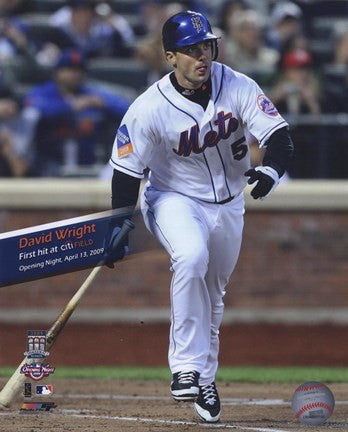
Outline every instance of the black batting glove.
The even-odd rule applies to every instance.
[[[276,170],[268,166],[258,166],[258,167],[247,170],[244,175],[250,177],[248,180],[248,184],[252,184],[257,182],[255,186],[251,192],[251,196],[255,199],[263,199],[270,195],[279,183],[279,176]]]
[[[104,262],[106,266],[110,268],[114,268],[114,263],[117,261],[122,260],[129,250],[128,245],[128,235],[115,247],[114,243],[117,236],[121,229],[121,226],[114,226],[111,230],[108,236],[108,240],[107,240],[105,249]]]

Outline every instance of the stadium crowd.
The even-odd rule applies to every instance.
[[[162,22],[175,13],[187,9],[206,13],[214,26],[214,32],[221,36],[218,60],[254,78],[267,93],[280,111],[289,122],[296,150],[288,176],[295,178],[348,178],[348,29],[348,0],[192,0],[180,1],[158,0],[11,0],[0,0],[0,177],[94,176],[98,177],[109,176],[107,164],[117,127],[129,105],[140,92],[168,72],[161,41]],[[256,163],[261,154],[256,142],[250,136],[253,159]]]

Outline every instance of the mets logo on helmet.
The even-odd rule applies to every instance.
[[[198,34],[203,28],[203,24],[200,16],[196,15],[191,18],[191,21],[193,26],[197,31]]]

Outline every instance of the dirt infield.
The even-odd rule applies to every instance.
[[[219,384],[222,401],[222,411],[221,422],[215,425],[204,425],[198,421],[193,409],[192,403],[176,403],[169,396],[168,388],[169,384],[165,382],[149,381],[103,380],[67,380],[50,378],[49,383],[53,385],[54,393],[50,400],[54,400],[58,406],[52,412],[39,414],[19,414],[19,408],[24,398],[18,399],[8,411],[0,411],[1,432],[36,431],[73,432],[81,431],[88,432],[132,432],[177,431],[184,432],[210,430],[225,430],[267,432],[321,431],[330,430],[348,431],[348,404],[347,400],[348,384],[331,384],[330,387],[335,396],[336,404],[334,414],[324,426],[305,428],[294,419],[290,404],[295,385],[267,384]],[[5,381],[1,379],[0,384],[2,387]]]

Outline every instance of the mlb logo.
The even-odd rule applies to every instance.
[[[52,395],[53,393],[53,386],[51,385],[37,385],[36,388],[36,395]]]

